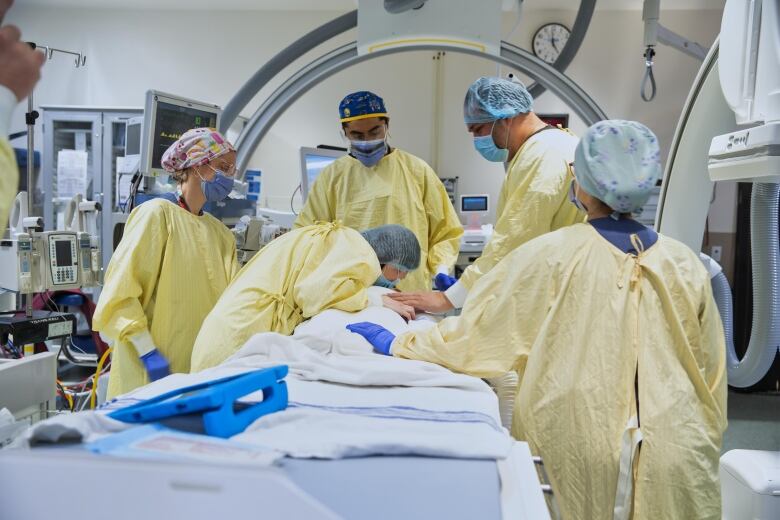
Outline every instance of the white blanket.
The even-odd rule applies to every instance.
[[[461,458],[504,459],[508,454],[513,442],[500,424],[496,395],[484,382],[476,378],[455,374],[437,365],[388,357],[373,353],[363,338],[350,333],[343,335],[334,330],[329,339],[306,340],[296,330],[296,337],[287,337],[272,333],[259,334],[250,339],[242,349],[218,367],[194,374],[175,374],[118,398],[99,411],[60,416],[33,426],[26,439],[52,441],[68,437],[91,441],[129,426],[104,416],[107,411],[159,395],[171,390],[264,367],[286,364],[290,370],[287,380],[289,399],[289,409],[260,418],[234,440],[276,450],[289,456],[303,458],[336,458],[381,454],[390,455],[407,454]],[[350,321],[380,321],[358,314],[349,316]],[[260,393],[245,397],[246,402],[262,399]],[[370,308],[362,313],[375,314],[376,308]]]
[[[393,290],[377,287],[368,288],[370,306],[362,311],[355,314],[333,309],[324,311],[299,325],[294,332],[293,337],[304,343],[309,347],[324,353],[335,353],[349,355],[369,354],[373,353],[373,348],[364,338],[347,330],[346,325],[359,322],[371,322],[382,326],[397,336],[406,332],[422,330],[435,325],[435,317],[423,314],[418,316],[416,320],[407,323],[398,314],[381,306],[381,296]]]

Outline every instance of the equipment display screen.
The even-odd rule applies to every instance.
[[[488,196],[479,196],[467,197],[465,196],[461,198],[461,211],[467,212],[468,211],[479,211],[484,212],[488,210]]]
[[[63,266],[65,267],[72,266],[72,254],[71,241],[65,240],[57,240],[55,242],[56,262],[57,266]]]
[[[127,125],[126,136],[126,142],[125,146],[127,155],[140,155],[141,151],[141,124],[131,124]]]
[[[180,138],[183,133],[193,128],[208,127],[217,127],[217,113],[204,111],[189,107],[185,107],[160,101],[157,105],[156,116],[153,125],[154,130],[151,168],[161,169],[161,158],[170,145]]]
[[[323,169],[336,160],[336,157],[322,155],[306,154],[305,156],[306,172],[308,179],[308,187],[311,191],[314,182]]]

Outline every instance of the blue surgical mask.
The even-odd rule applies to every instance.
[[[395,280],[391,281],[382,275],[381,274],[374,284],[376,286],[393,289],[398,284],[399,280]]]
[[[367,141],[362,141],[350,140],[350,153],[366,167],[371,167],[377,164],[387,152],[386,138]]]
[[[507,162],[509,152],[508,148],[498,148],[493,139],[492,135],[496,122],[494,122],[491,131],[488,135],[475,137],[473,138],[475,149],[487,160],[493,162]],[[509,137],[509,133],[507,133],[507,144]]]
[[[211,181],[206,181],[201,176],[201,188],[208,202],[218,202],[224,200],[232,191],[234,183],[234,177],[228,177],[222,170],[214,169],[215,175]]]
[[[575,185],[574,181],[570,184],[569,195],[569,201],[577,207],[581,211],[587,213],[587,210],[580,200],[576,196]]]

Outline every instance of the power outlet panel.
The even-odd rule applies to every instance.
[[[710,257],[717,262],[721,262],[722,254],[722,246],[712,246],[710,252]]]

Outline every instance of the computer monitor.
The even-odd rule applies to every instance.
[[[128,118],[126,125],[124,156],[128,156],[141,155],[141,145],[142,135],[143,117],[138,117]]]
[[[478,229],[480,226],[481,217],[487,214],[489,206],[489,195],[485,194],[474,194],[470,195],[460,195],[460,211],[464,216],[468,217],[467,228],[465,229]]]
[[[301,163],[301,192],[304,203],[314,182],[322,170],[337,159],[347,154],[347,149],[315,148],[301,147],[300,151]]]
[[[460,199],[461,203],[461,212],[472,212],[487,213],[489,205],[489,195],[485,194],[478,195],[461,195]]]
[[[140,169],[143,174],[149,176],[167,175],[160,164],[163,153],[186,131],[193,128],[206,127],[217,128],[222,111],[219,106],[192,100],[156,91],[151,90],[146,93],[146,98],[141,146],[141,160]]]

